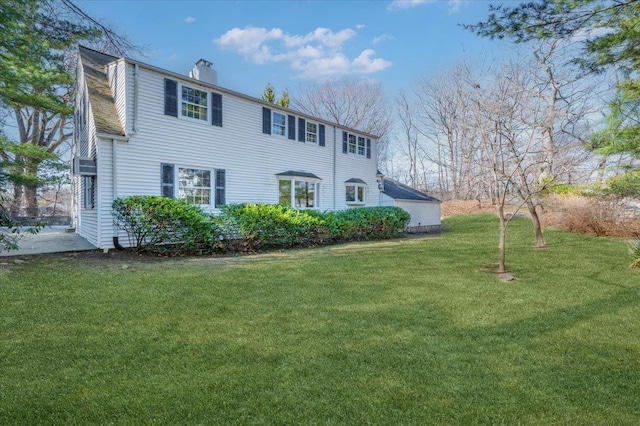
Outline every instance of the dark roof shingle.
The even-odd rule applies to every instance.
[[[110,135],[119,136],[125,136],[126,134],[120,121],[113,96],[106,73],[106,65],[116,60],[113,56],[105,54],[80,46],[79,48],[80,60],[82,65],[89,96],[89,100],[92,110],[97,132]]]
[[[424,193],[394,180],[385,177],[383,180],[384,184],[383,192],[390,197],[397,200],[410,200],[414,201],[437,202],[441,201]]]

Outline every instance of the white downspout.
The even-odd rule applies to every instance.
[[[332,210],[335,211],[336,209],[336,192],[337,188],[336,179],[336,162],[337,158],[336,149],[336,128],[334,124],[333,129],[333,206]]]
[[[134,80],[133,103],[133,113],[131,130],[130,135],[135,135],[137,130],[136,125],[137,125],[138,109],[138,89],[139,65],[135,63],[134,68]]]
[[[113,200],[118,199],[117,170],[117,147],[118,143],[116,139],[112,139],[112,190]],[[118,228],[114,220],[113,225],[113,237],[118,237]]]

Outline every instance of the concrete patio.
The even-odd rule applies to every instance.
[[[52,226],[43,229],[36,235],[25,235],[19,242],[19,250],[5,251],[0,252],[0,257],[28,255],[47,253],[78,251],[83,251],[97,249],[85,239],[74,232],[67,232],[67,226]]]

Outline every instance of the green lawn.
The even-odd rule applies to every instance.
[[[189,259],[152,262],[61,256],[0,267],[0,424],[387,424],[640,424],[640,274],[626,269],[630,261],[626,242],[547,230],[548,249],[533,250],[530,224],[525,218],[512,221],[507,263],[517,280],[506,284],[488,272],[497,258],[497,221],[490,215],[448,218],[447,232],[438,237],[363,243],[225,259]]]

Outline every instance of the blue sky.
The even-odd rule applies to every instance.
[[[217,70],[219,85],[259,98],[268,82],[274,86],[278,96],[285,87],[292,91],[302,84],[347,76],[380,82],[392,97],[400,89],[408,90],[415,79],[425,74],[445,68],[465,56],[473,58],[498,54],[508,44],[480,38],[460,27],[460,23],[475,23],[487,17],[490,1],[480,0],[332,1],[137,1],[92,0],[78,2],[79,6],[91,15],[102,20],[128,36],[136,44],[147,46],[147,56],[138,59],[159,67],[186,75],[197,59],[203,58],[212,62]]]

